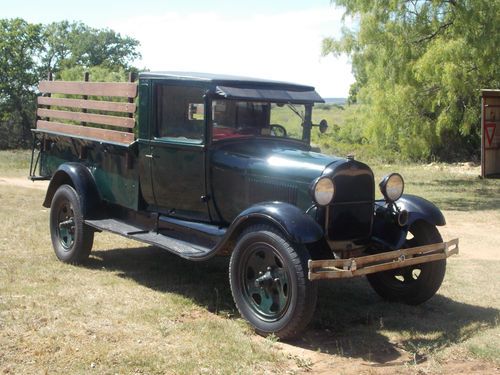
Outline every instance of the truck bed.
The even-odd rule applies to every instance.
[[[39,87],[42,96],[38,97],[37,122],[35,132],[57,135],[66,135],[83,139],[115,143],[113,144],[129,145],[135,141],[134,130],[135,123],[134,114],[137,108],[134,99],[137,94],[137,84],[130,82],[79,82],[57,81],[41,81]],[[72,97],[60,97],[64,95]]]

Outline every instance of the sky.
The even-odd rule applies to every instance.
[[[348,97],[349,85],[354,82],[349,61],[346,57],[321,56],[321,40],[326,37],[339,37],[342,24],[343,9],[331,5],[330,0],[262,0],[242,1],[232,0],[192,1],[184,0],[98,1],[24,0],[6,2],[0,11],[0,18],[20,17],[32,23],[48,23],[61,20],[80,21],[97,28],[108,28],[139,40],[142,45],[138,48],[143,58],[134,62],[135,66],[152,70],[205,72],[238,75],[279,80],[311,85],[324,97]]]

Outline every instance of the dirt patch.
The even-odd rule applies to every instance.
[[[307,373],[324,375],[329,374],[337,374],[352,375],[356,374],[377,375],[408,374],[438,374],[453,375],[458,373],[469,374],[500,374],[500,368],[491,363],[471,358],[462,358],[458,360],[453,359],[438,363],[434,360],[428,361],[424,358],[416,358],[411,354],[399,348],[396,349],[398,357],[395,358],[394,353],[387,353],[385,349],[381,348],[380,353],[373,352],[374,361],[370,361],[338,355],[323,353],[290,344],[280,342],[276,344],[277,348],[284,353],[290,362],[289,369],[291,373],[298,374]],[[305,334],[305,338],[315,335],[319,337],[325,334],[318,332],[310,331]],[[384,362],[384,357],[393,358]]]
[[[477,259],[500,260],[500,232],[497,225],[500,221],[500,211],[496,210],[486,210],[484,211],[445,211],[444,214],[447,221],[447,226],[439,228],[444,240],[448,240],[454,238],[459,238],[460,257],[468,259]]]
[[[398,350],[398,357],[392,360],[377,362],[371,361],[367,361],[357,358],[351,358],[339,355],[324,353],[298,346],[296,344],[280,343],[276,344],[279,350],[283,352],[290,361],[290,368],[293,372],[298,374],[302,373],[325,374],[389,374],[404,373],[404,369],[412,360],[409,354],[402,351]],[[303,338],[305,341],[314,336],[316,340],[329,340],[323,332],[315,331],[308,331]],[[384,356],[386,354],[382,349],[380,353],[373,353],[377,356]]]
[[[42,190],[47,190],[47,189],[49,182],[47,181],[32,181],[26,178],[4,177],[0,177],[0,185],[16,186],[19,187],[35,189]]]

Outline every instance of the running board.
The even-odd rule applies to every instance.
[[[141,228],[119,220],[110,218],[105,219],[95,220],[85,220],[86,224],[98,230],[110,232],[135,240],[159,247],[187,259],[194,260],[203,260],[208,258],[213,249],[199,245],[189,243],[185,241],[166,236],[152,231],[145,230]]]

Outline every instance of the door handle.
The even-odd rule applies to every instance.
[[[152,159],[156,157],[152,154],[145,154],[146,159],[147,158],[151,158]]]

